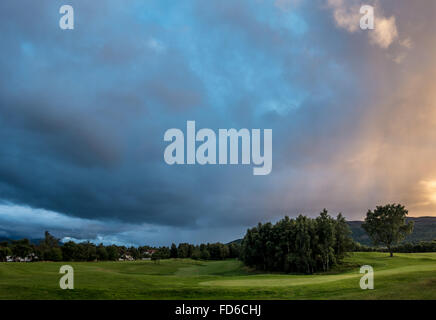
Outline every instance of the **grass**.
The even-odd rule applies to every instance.
[[[149,261],[123,262],[97,262],[69,263],[74,269],[75,290],[60,290],[59,285],[59,267],[65,263],[44,262],[38,263],[0,263],[0,299],[436,299],[436,253],[397,254],[392,259],[385,253],[353,253],[345,261],[344,265],[328,273],[311,275],[294,275],[259,273],[248,270],[238,260],[212,261],[197,261],[186,259],[163,260],[159,264]],[[374,269],[374,290],[361,290],[359,284],[361,275],[359,271],[361,265],[371,265]]]

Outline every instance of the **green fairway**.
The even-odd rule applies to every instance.
[[[311,275],[294,275],[258,273],[247,269],[238,260],[212,261],[200,261],[176,259],[164,260],[157,264],[151,261],[121,262],[104,262],[56,263],[52,262],[30,263],[0,263],[0,299],[436,299],[436,253],[397,254],[392,259],[385,253],[353,253],[345,260],[345,264],[339,268],[328,273]],[[59,285],[59,267],[65,263],[74,267],[74,290],[60,290]],[[374,269],[374,290],[360,290],[359,281],[362,275],[359,271],[361,265],[371,265]]]

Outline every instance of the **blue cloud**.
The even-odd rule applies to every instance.
[[[12,214],[3,217],[3,223],[10,232],[28,224],[27,233],[53,227],[61,236],[88,239],[109,239],[139,244],[141,238],[154,237],[143,227],[130,232],[124,228],[138,225],[160,229],[156,243],[167,243],[175,235],[196,241],[230,240],[260,220],[274,219],[284,214],[312,214],[326,206],[359,219],[373,199],[385,199],[389,193],[378,192],[383,179],[375,176],[376,186],[354,187],[361,170],[354,169],[354,146],[364,140],[358,125],[380,100],[396,87],[382,76],[394,74],[397,66],[368,42],[362,33],[348,34],[336,26],[331,12],[318,1],[301,1],[297,5],[284,9],[270,1],[138,1],[69,1],[75,9],[75,31],[61,31],[58,26],[58,5],[49,0],[0,2],[0,135],[3,146],[0,151],[0,194],[2,199],[17,206],[45,210],[32,212],[22,220],[21,227],[14,227]],[[249,167],[169,167],[163,161],[163,133],[170,128],[184,128],[187,120],[195,120],[199,127],[218,128],[273,128],[273,170],[269,176],[254,178]],[[55,212],[74,227],[70,231],[50,224],[45,212]],[[78,232],[83,222],[96,221],[102,231],[90,230],[88,235]],[[354,204],[344,200],[354,197],[358,198]]]

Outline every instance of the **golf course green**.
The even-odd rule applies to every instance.
[[[295,274],[261,273],[245,268],[239,260],[209,261],[199,261],[187,259],[174,259],[162,260],[157,263],[149,261],[101,262],[68,262],[0,263],[0,299],[436,299],[436,253],[414,253],[396,254],[392,259],[385,253],[352,253],[345,259],[344,264],[327,273],[308,275]],[[62,276],[59,272],[60,266],[67,264],[74,268],[74,290],[61,290],[58,282]],[[361,290],[359,283],[362,276],[359,271],[362,265],[371,265],[374,270],[374,290]]]

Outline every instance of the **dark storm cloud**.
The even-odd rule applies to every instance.
[[[379,32],[371,35],[351,28],[353,21],[341,20],[355,3],[335,0],[323,1],[190,1],[186,2],[132,1],[128,4],[117,1],[74,1],[76,27],[74,31],[63,31],[58,28],[59,5],[49,1],[7,1],[0,2],[0,138],[0,199],[15,206],[19,220],[13,221],[13,212],[2,206],[0,213],[3,231],[34,234],[46,227],[54,229],[59,237],[140,243],[143,236],[161,244],[173,239],[197,241],[225,241],[241,235],[245,227],[286,214],[314,214],[326,206],[335,212],[342,211],[349,218],[361,218],[367,209],[383,201],[402,201],[419,212],[429,212],[435,205],[428,199],[435,172],[428,162],[432,157],[432,81],[435,67],[432,58],[435,48],[431,33],[430,0],[418,3],[370,1],[380,9],[377,20],[385,22]],[[273,128],[273,170],[269,176],[253,177],[251,167],[214,166],[168,166],[163,162],[164,133],[169,127],[185,130],[186,120],[195,120],[198,128]],[[422,156],[418,166],[404,174],[404,167],[411,157],[399,144],[410,138],[409,148]],[[405,118],[411,123],[407,134],[397,129]],[[48,223],[53,216],[63,221],[57,224]],[[389,153],[401,154],[403,161]]]

